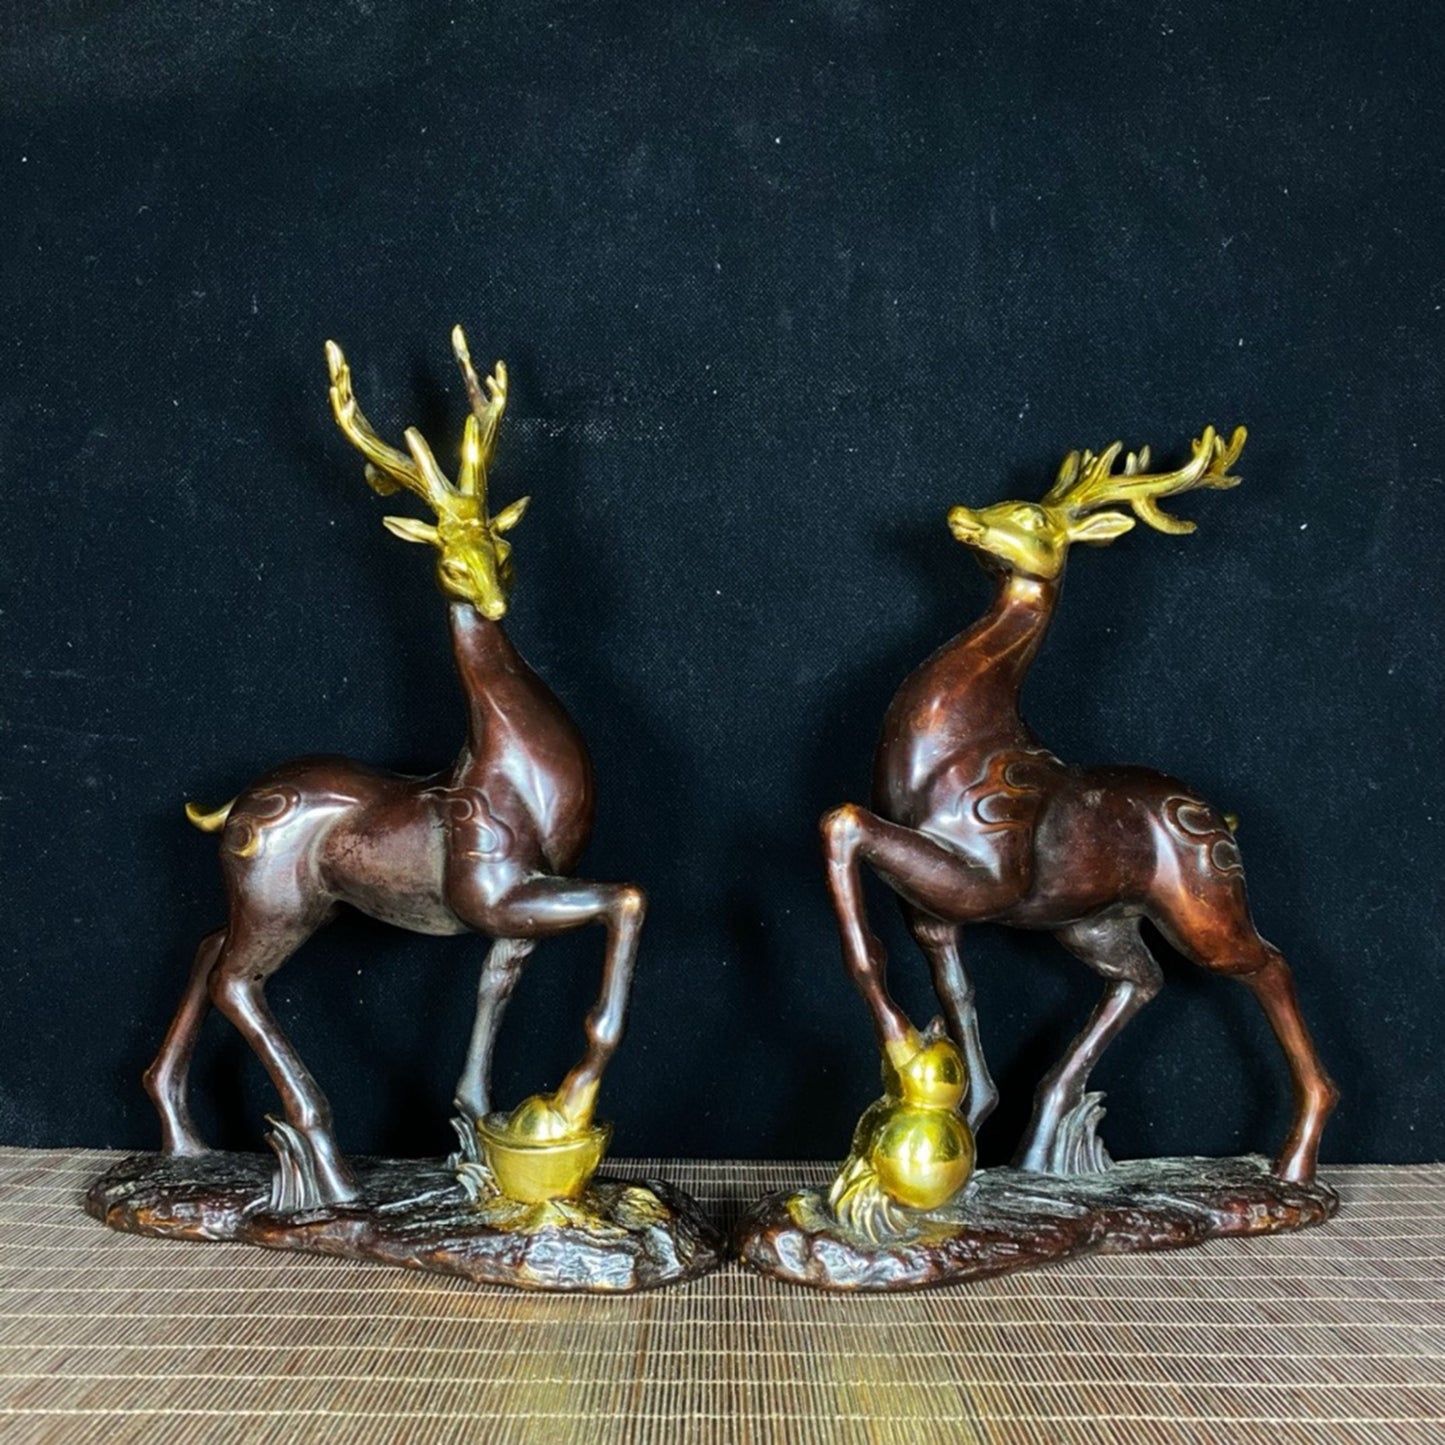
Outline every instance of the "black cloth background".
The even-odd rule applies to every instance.
[[[1175,458],[1203,423],[1251,426],[1240,490],[1189,498],[1193,538],[1137,530],[1108,549],[1081,549],[1025,701],[1034,728],[1068,760],[1151,763],[1237,813],[1258,923],[1296,965],[1304,1007],[1346,1098],[1325,1140],[1328,1160],[1417,1160],[1444,1154],[1441,911],[1441,32],[1428,5],[751,5],[82,3],[10,8],[0,27],[0,470],[4,499],[0,1141],[145,1146],[158,1136],[137,1076],[163,1034],[197,938],[224,918],[213,844],[184,824],[184,798],[215,806],[277,760],[327,750],[419,772],[443,765],[462,735],[443,615],[424,554],[391,538],[326,405],[323,338],[343,342],[371,419],[390,436],[412,422],[449,455],[466,406],[446,337],[462,320],[479,360],[506,357],[514,382],[493,488],[535,500],[518,532],[511,636],[571,708],[595,750],[601,818],[584,868],[652,894],[629,1035],[604,1088],[619,1152],[838,1156],[878,1080],[866,1013],[843,974],[815,839],[823,810],[865,796],[875,729],[900,677],[985,605],[984,578],[943,526],[949,505],[1041,495],[1066,449],[1121,438]],[[484,944],[416,937],[347,919],[313,941],[272,983],[274,1004],[333,1101],[346,1148],[440,1152]],[[1289,1117],[1284,1065],[1247,991],[1165,955],[1168,984],[1099,1067],[1114,1153],[1274,1148]],[[981,1142],[986,1160],[1010,1151],[1036,1080],[1083,1018],[1099,985],[1050,939],[982,928],[965,935],[988,1047],[1006,1098]],[[497,1085],[505,1102],[554,1082],[579,1049],[602,939],[591,931],[539,947],[502,1032]],[[216,1142],[254,1146],[273,1095],[237,1036],[212,1017],[196,1067],[197,1113]],[[882,888],[869,893],[900,997],[921,1022],[932,1011],[922,969]]]

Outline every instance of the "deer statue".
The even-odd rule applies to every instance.
[[[336,343],[327,342],[331,406],[341,431],[366,460],[366,480],[382,496],[406,488],[428,505],[435,521],[388,515],[383,524],[401,539],[436,549],[436,577],[449,602],[451,640],[467,707],[467,738],[454,764],[422,779],[390,774],[338,756],[307,757],[274,768],[215,813],[186,807],[193,824],[220,834],[220,856],[229,904],[228,924],[202,940],[177,1012],[144,1083],[161,1116],[165,1152],[186,1156],[205,1152],[187,1104],[187,1072],[207,1005],[212,1004],[235,1025],[264,1064],[282,1099],[285,1118],[268,1138],[281,1161],[270,1202],[275,1213],[323,1207],[356,1198],[356,1181],[338,1149],[328,1102],[268,1008],[264,983],[343,904],[406,929],[439,936],[479,931],[493,940],[481,971],[474,1029],[457,1092],[464,1144],[491,1107],[490,1072],[495,1031],[521,968],[539,939],[597,921],[607,930],[600,997],[586,1020],[586,1051],[545,1105],[544,1133],[556,1139],[588,1130],[603,1070],[620,1042],[646,901],[635,886],[581,881],[570,877],[590,836],[594,809],[593,774],[584,741],[561,704],[515,650],[502,627],[513,579],[507,533],[523,518],[527,497],[489,514],[486,482],[507,397],[507,373],[500,361],[482,389],[459,326],[451,336],[470,401],[456,483],[449,482],[421,434],[408,428],[405,452],[381,441],[358,408],[347,363]]]
[[[979,510],[958,505],[947,516],[950,530],[996,578],[997,593],[988,614],[935,653],[904,682],[887,711],[874,761],[872,810],[849,804],[828,813],[821,824],[828,879],[848,970],[869,1006],[886,1061],[901,1074],[926,1043],[887,992],[885,952],[867,922],[859,874],[864,861],[897,893],[972,1081],[968,1123],[976,1129],[998,1100],[981,1048],[971,983],[958,950],[960,924],[985,921],[1049,932],[1106,981],[1102,998],[1060,1062],[1043,1078],[1016,1162],[1026,1170],[1068,1174],[1104,1167],[1109,1161],[1092,1133],[1100,1096],[1085,1094],[1089,1075],[1107,1045],[1161,987],[1161,971],[1140,932],[1146,918],[1181,954],[1209,970],[1242,979],[1262,1005],[1290,1067],[1295,1097],[1293,1126],[1274,1166],[1276,1174],[1297,1183],[1313,1179],[1322,1129],[1338,1098],[1301,1016],[1289,966],[1252,923],[1232,822],[1179,782],[1150,770],[1120,767],[1081,769],[1064,764],[1041,745],[1020,717],[1019,691],[1056,606],[1071,544],[1107,544],[1141,521],[1164,533],[1190,533],[1194,526],[1160,510],[1159,499],[1198,487],[1229,488],[1246,433],[1240,427],[1228,443],[1207,428],[1179,471],[1151,473],[1147,448],[1118,462],[1122,448],[1070,454],[1041,502],[1005,501]]]

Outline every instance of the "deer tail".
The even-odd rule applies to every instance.
[[[186,802],[185,812],[188,819],[195,827],[206,832],[216,832],[223,828],[237,799],[233,798],[217,810],[208,813],[204,811],[193,802]]]

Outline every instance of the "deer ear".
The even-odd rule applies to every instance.
[[[1071,542],[1084,542],[1096,545],[1105,545],[1135,527],[1135,519],[1118,511],[1107,510],[1095,513],[1068,524],[1068,537]]]
[[[440,536],[435,527],[425,522],[413,518],[396,516],[387,516],[382,518],[384,527],[402,540],[414,543],[437,545]]]
[[[511,504],[493,518],[491,524],[493,532],[504,533],[518,524],[525,513],[530,501],[530,496],[524,496]]]

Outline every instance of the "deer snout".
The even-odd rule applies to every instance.
[[[986,529],[975,513],[965,506],[956,506],[949,511],[947,518],[949,528],[956,540],[966,544],[975,543],[981,539]]]

